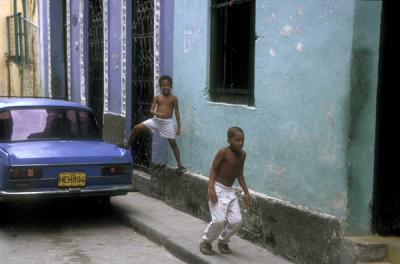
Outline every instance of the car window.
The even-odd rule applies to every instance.
[[[100,139],[99,131],[92,113],[88,111],[76,109],[54,108],[34,108],[30,109],[13,109],[6,111],[0,111],[0,141],[18,141],[29,140],[52,139]]]
[[[0,140],[6,140],[10,139],[12,131],[12,121],[11,116],[9,111],[2,111],[4,112],[0,112]]]

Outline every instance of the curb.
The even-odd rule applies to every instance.
[[[151,224],[146,224],[146,221],[140,221],[134,218],[136,217],[131,217],[129,211],[121,205],[117,203],[113,203],[113,214],[124,224],[132,228],[136,231],[144,235],[149,239],[158,244],[164,247],[172,254],[176,257],[188,263],[201,264],[208,264],[212,263],[204,259],[181,246],[181,245],[155,229],[156,228],[152,228]]]

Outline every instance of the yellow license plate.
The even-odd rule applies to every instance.
[[[63,173],[59,173],[58,182],[58,187],[83,187],[85,186],[86,178],[86,174],[82,172],[61,172]]]

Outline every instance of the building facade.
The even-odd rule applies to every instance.
[[[83,0],[40,1],[42,64],[42,80],[46,95],[80,102],[93,107],[103,127],[104,138],[122,144],[133,125],[145,119],[153,96],[158,93],[157,78],[166,73],[174,78],[173,91],[179,98],[183,134],[177,138],[183,162],[191,172],[184,181],[201,181],[195,188],[202,188],[200,200],[205,198],[207,176],[213,157],[218,149],[226,145],[226,131],[231,126],[241,126],[245,132],[245,149],[247,153],[245,176],[256,202],[251,214],[245,215],[245,230],[240,234],[289,258],[309,263],[340,263],[343,247],[341,240],[344,236],[372,234],[387,231],[390,235],[399,231],[400,221],[384,215],[383,211],[395,212],[399,206],[398,195],[393,201],[380,198],[391,184],[378,155],[389,150],[380,139],[389,126],[377,125],[377,120],[385,120],[379,105],[383,81],[382,68],[388,69],[388,57],[381,51],[395,38],[390,38],[390,9],[383,1],[349,0],[322,1],[212,0],[207,1],[169,0],[139,1]],[[153,136],[132,149],[138,157],[136,162],[146,168],[164,162],[175,165],[174,158],[163,139]],[[188,207],[187,211],[205,217],[204,204],[191,196],[173,196]],[[189,183],[178,190],[188,193],[193,192]],[[381,142],[378,149],[375,141]]]

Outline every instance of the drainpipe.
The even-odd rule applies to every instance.
[[[19,60],[19,53],[18,46],[19,48],[18,41],[18,35],[16,31],[18,30],[17,11],[17,0],[14,0],[14,28],[15,46],[15,51],[16,61],[18,64]]]
[[[23,19],[24,37],[24,45],[25,51],[24,55],[25,59],[25,64],[28,64],[28,40],[27,31],[26,20],[27,16],[26,11],[26,0],[24,0],[22,1],[23,5]]]
[[[19,65],[20,73],[20,96],[23,97],[24,78],[24,63],[23,56],[24,53],[22,45],[22,20],[21,13],[18,13],[18,23],[19,27],[18,27],[20,42],[19,41],[20,51]]]
[[[10,61],[8,57],[8,56],[7,54],[6,63],[7,67],[8,83],[8,97],[11,97],[11,78],[10,65]]]
[[[7,17],[7,27],[8,45],[8,52],[6,58],[7,71],[8,79],[8,95],[10,98],[11,94],[11,80],[10,63],[9,59],[10,55],[10,37],[11,39],[10,32],[10,24],[9,17]]]

